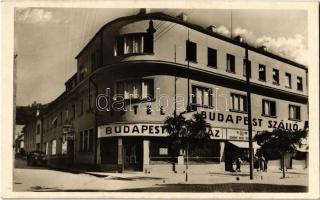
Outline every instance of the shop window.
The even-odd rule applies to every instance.
[[[266,81],[266,69],[265,65],[259,64],[259,80],[262,81]]]
[[[303,91],[303,86],[302,77],[297,77],[297,90],[302,91]]]
[[[55,139],[51,141],[51,155],[56,155],[56,140]]]
[[[193,85],[192,88],[192,103],[197,106],[206,107],[212,107],[212,90],[208,88],[196,86]]]
[[[292,84],[291,86],[291,74],[287,73],[285,73],[285,87],[290,88],[291,88]]]
[[[189,61],[193,62],[197,62],[197,44],[191,41],[187,40],[186,41],[186,60]]]
[[[246,76],[247,74],[246,61],[244,58],[243,63],[243,76]],[[248,60],[249,73],[250,79],[251,77],[251,62],[252,61]]]
[[[279,85],[279,70],[275,69],[273,69],[273,84]]]
[[[263,112],[263,116],[267,116],[274,117],[276,116],[276,103],[275,101],[263,100],[262,103]]]
[[[246,96],[238,94],[231,94],[230,105],[230,111],[236,111],[243,112],[247,112],[247,101]]]
[[[227,54],[227,69],[226,71],[228,72],[235,73],[235,56],[230,54]]]
[[[210,67],[217,68],[217,50],[212,48],[208,48],[208,53],[207,51],[208,55],[207,53],[208,61],[208,66]]]
[[[300,106],[290,105],[289,106],[289,119],[294,120],[300,120],[301,118]]]
[[[142,99],[153,98],[153,80],[151,79],[144,79],[140,80],[136,80],[120,81],[116,83],[116,98],[120,96],[124,98],[125,99]]]

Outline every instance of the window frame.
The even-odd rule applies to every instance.
[[[288,112],[289,116],[288,119],[292,121],[301,121],[301,106],[293,105],[294,104],[289,104],[288,109],[289,107],[289,114]],[[293,119],[291,116],[291,107],[294,108],[298,108],[299,110],[299,116],[297,119],[296,115]],[[297,115],[297,114],[298,113],[294,114]]]
[[[297,76],[297,91],[303,91],[303,78],[301,76]],[[299,85],[301,84],[301,88],[299,88]],[[300,81],[300,84],[299,83],[298,81]]]
[[[190,62],[197,63],[197,43],[194,42],[188,39],[187,41],[186,39],[186,58],[185,60]],[[193,52],[196,55],[192,55]],[[190,52],[189,50],[190,48]],[[193,48],[195,49],[192,49]]]
[[[191,84],[191,95],[192,93],[191,105],[198,107],[207,108],[212,109],[214,107],[213,104],[213,89],[208,87],[196,85],[197,84],[193,84],[192,86]],[[197,100],[198,99],[196,93],[196,88],[201,89],[202,96],[201,100],[201,104],[198,103]],[[208,105],[204,105],[204,90],[207,90],[208,94]]]
[[[266,117],[270,117],[275,118],[277,117],[277,105],[276,101],[267,99],[262,99],[262,116]],[[265,108],[264,105],[265,107],[265,102],[274,103],[274,110],[275,108],[274,113],[274,115],[272,115],[272,111],[271,108],[272,110],[271,104],[269,110],[270,114],[266,114]]]
[[[207,65],[208,67],[217,69],[217,49],[209,47],[207,49]],[[213,56],[214,58],[214,59],[212,58]]]
[[[248,111],[247,96],[243,94],[235,93],[230,93],[230,97],[232,101],[232,107],[233,107],[232,109],[230,105],[229,111],[234,112],[243,113],[247,113]],[[234,108],[234,98],[232,97],[238,97],[239,100],[238,101],[238,108],[239,108],[238,110]],[[243,108],[245,109],[241,110],[240,109],[240,101],[239,101],[241,97],[243,97]],[[231,102],[228,103],[231,104]]]
[[[260,64],[258,66],[258,80],[264,82],[268,81],[267,80],[266,75],[266,65]],[[264,71],[264,78],[263,80],[260,76],[260,67],[263,67]]]
[[[154,42],[152,35],[150,38],[150,34],[146,32],[138,32],[136,33],[128,33],[119,35],[115,37],[114,44],[114,56],[116,57],[123,56],[142,55],[153,55],[154,53],[154,45],[153,43],[152,45],[147,47],[147,42],[150,42],[151,39],[154,44]],[[142,51],[140,52],[133,52],[125,53],[125,38],[128,37],[137,37],[140,36],[142,37]]]
[[[115,96],[112,98],[115,100],[120,97],[122,97],[124,101],[125,100],[131,100],[150,101],[154,101],[155,97],[154,90],[154,79],[152,78],[145,78],[141,79],[129,79],[119,80],[115,81],[114,86],[115,90]],[[119,93],[118,88],[118,84],[121,83],[133,82],[135,81],[140,81],[141,87],[141,93],[140,97],[134,98],[129,92],[129,98],[126,98],[125,95],[125,86],[123,86],[123,94]],[[143,85],[145,82],[149,82],[151,84],[150,87],[150,91],[151,95],[147,92],[146,97],[142,97],[143,95]]]
[[[286,79],[288,76],[289,80],[288,78],[289,82],[289,87],[288,84],[287,86],[285,81],[285,86],[285,87],[289,89],[292,89],[292,77],[291,73],[286,72],[285,75],[285,77]],[[286,81],[287,79],[284,80]]]
[[[227,53],[226,56],[226,71],[230,73],[234,73],[236,72],[235,59],[235,55]],[[228,65],[229,61],[228,63],[229,57],[231,60],[230,64],[231,66]],[[229,68],[230,66],[230,70]]]
[[[273,68],[272,72],[272,83],[275,85],[280,85],[280,74],[279,69],[277,69]],[[274,79],[274,75],[275,76],[273,73],[276,72],[277,74],[277,80]]]

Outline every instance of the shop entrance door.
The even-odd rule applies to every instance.
[[[125,138],[123,147],[124,165],[124,170],[130,170],[141,171],[142,169],[142,142],[136,139],[130,138],[131,139],[126,139]]]

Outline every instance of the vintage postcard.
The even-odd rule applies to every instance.
[[[2,84],[2,180],[2,197],[31,198],[100,198],[229,198],[306,199],[319,198],[319,20],[319,3],[286,2],[216,1],[67,1],[63,2],[47,1],[3,1],[2,6],[3,63]]]

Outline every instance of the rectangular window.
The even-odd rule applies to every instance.
[[[79,146],[79,151],[82,152],[84,148],[83,145],[84,138],[83,131],[80,131],[80,135]]]
[[[246,96],[238,94],[231,94],[230,105],[230,110],[232,111],[247,112],[247,101]]]
[[[58,120],[56,116],[52,121],[52,127],[55,128],[57,127],[58,121],[57,123]]]
[[[187,40],[186,41],[186,60],[188,61],[197,62],[197,44],[191,41]]]
[[[76,113],[76,107],[74,103],[72,106],[72,119],[75,119]]]
[[[141,80],[135,80],[121,81],[116,83],[116,88],[117,94],[116,94],[118,97],[121,96],[125,99],[140,99],[153,98],[153,80],[151,79],[145,79]]]
[[[193,85],[192,88],[192,103],[195,105],[203,107],[212,107],[212,90],[208,88],[196,86]]]
[[[61,153],[62,155],[66,155],[67,153],[67,144],[68,144],[66,139],[61,139]]]
[[[273,84],[279,85],[279,70],[275,69],[273,69]]]
[[[60,125],[63,124],[63,114],[64,113],[60,112]]]
[[[124,37],[124,54],[138,53],[142,53],[144,52],[143,47],[144,47],[143,43],[144,45],[143,39],[144,41],[143,35],[128,35]]]
[[[102,59],[101,53],[102,53],[100,48],[98,48],[96,52],[96,68],[100,66],[101,64],[101,57]]]
[[[262,103],[263,114],[264,116],[268,116],[275,117],[276,115],[276,103],[275,101],[263,100]]]
[[[247,72],[246,67],[246,61],[244,58],[243,63],[243,76],[246,76],[247,74],[247,73],[246,70]],[[251,77],[251,62],[252,61],[248,60],[249,73],[250,79]]]
[[[84,101],[82,98],[80,101],[80,115],[82,115],[84,111]]]
[[[235,56],[230,54],[227,54],[227,72],[230,72],[235,73]]]
[[[94,134],[93,129],[90,129],[89,132],[89,139],[88,143],[89,149],[88,147],[89,152],[93,152],[94,137]]]
[[[119,56],[128,54],[143,53],[153,53],[153,35],[141,33],[136,33],[134,34],[129,34],[123,35],[117,38],[115,42],[114,49],[114,56]],[[100,61],[95,61],[98,62]]]
[[[303,86],[302,77],[297,77],[297,90],[302,91],[303,91]]]
[[[291,74],[287,73],[285,73],[285,87],[290,88],[291,88]]]
[[[85,69],[84,65],[81,65],[79,68],[79,77],[80,81],[84,80],[85,75],[86,71],[86,67]]]
[[[96,67],[96,62],[97,64],[96,59],[96,55],[97,54],[93,53],[91,55],[91,67],[92,71],[91,69],[92,72]]]
[[[89,139],[88,130],[85,130],[84,133],[83,150],[83,152],[87,152],[88,150],[88,141]]]
[[[207,58],[208,56],[208,66],[210,67],[217,68],[217,50],[212,48],[208,48],[208,52],[206,53],[208,53]]]
[[[40,128],[41,128],[39,123],[38,125],[37,123],[37,134],[40,134]]]
[[[45,154],[48,155],[49,155],[49,142],[44,143],[46,144],[45,146],[46,150],[45,148]]]
[[[294,120],[300,120],[301,118],[300,106],[290,105],[289,106],[289,119]]]
[[[65,111],[65,121],[69,120],[69,110],[67,108]]]
[[[56,140],[54,140],[56,139],[52,140],[51,145],[51,155],[56,155]]]
[[[266,70],[265,65],[259,64],[259,80],[262,81],[266,81]]]

